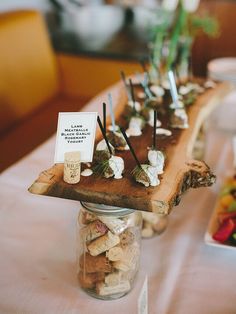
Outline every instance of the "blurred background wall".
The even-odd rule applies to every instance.
[[[49,11],[51,7],[49,1],[47,0],[1,0],[0,3],[0,11],[2,12],[14,9],[20,9],[31,8],[38,9],[45,12],[45,11]]]

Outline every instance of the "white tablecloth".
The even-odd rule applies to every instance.
[[[179,206],[174,209],[169,218],[169,225],[165,233],[158,237],[143,241],[141,264],[140,270],[136,284],[131,293],[121,299],[113,301],[101,301],[88,296],[79,288],[76,277],[75,253],[76,239],[75,228],[78,211],[80,206],[79,202],[33,195],[26,190],[42,170],[50,167],[53,161],[55,139],[53,138],[25,158],[4,172],[0,177],[0,314],[12,313],[25,314],[59,314],[64,313],[95,314],[137,314],[137,299],[146,274],[148,278],[149,313],[162,314],[231,314],[236,313],[236,250],[221,249],[208,246],[204,243],[204,236],[220,184],[220,180],[212,188],[192,190],[187,193]],[[209,129],[207,140],[207,151],[206,160],[221,180],[232,167],[232,152],[229,139],[231,134]]]

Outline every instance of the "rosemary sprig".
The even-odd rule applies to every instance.
[[[100,176],[101,176],[108,170],[109,166],[109,160],[105,160],[103,161],[98,163],[92,167],[92,169],[95,175]]]
[[[138,166],[137,164],[134,169],[131,171],[131,175],[135,176],[133,177],[138,177],[139,176],[144,172],[143,168]]]

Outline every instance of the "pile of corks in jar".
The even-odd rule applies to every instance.
[[[80,284],[83,289],[88,290],[99,297],[104,297],[116,294],[125,294],[131,290],[133,281],[138,269],[140,254],[140,232],[141,220],[133,213],[123,217],[99,216],[84,210],[80,210],[79,220],[82,227],[79,234],[81,243],[81,249],[80,251],[78,276]]]

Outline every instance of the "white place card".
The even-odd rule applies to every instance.
[[[92,162],[95,137],[97,117],[97,112],[60,112],[58,118],[56,142],[54,162],[57,163],[64,163],[64,153],[74,151],[79,151],[81,156],[81,162]]]

